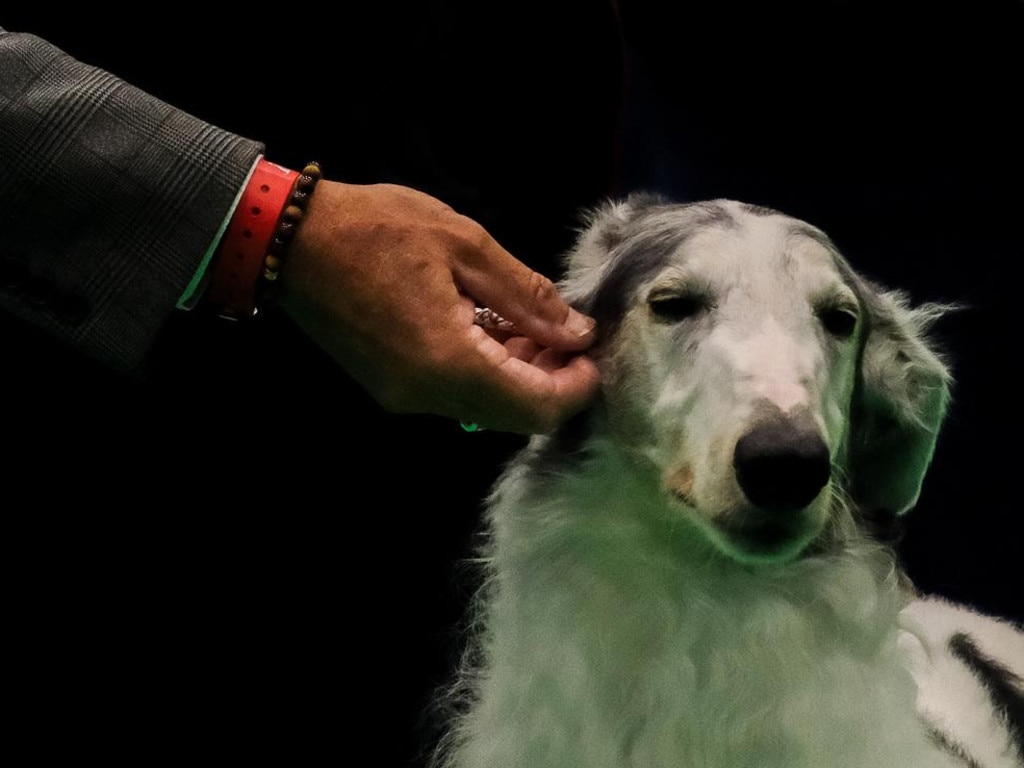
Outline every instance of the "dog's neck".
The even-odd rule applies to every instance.
[[[738,613],[762,611],[776,599],[805,611],[811,600],[826,622],[856,624],[850,630],[863,633],[865,615],[878,612],[881,625],[887,625],[910,597],[891,549],[869,538],[856,524],[853,511],[839,506],[819,539],[798,560],[771,565],[743,565],[720,553],[695,524],[671,512],[654,472],[635,454],[591,432],[567,453],[557,438],[539,438],[508,470],[496,489],[491,508],[495,557],[518,559],[514,562],[495,564],[498,569],[519,573],[555,571],[613,585],[617,591],[644,595],[644,599],[664,599],[676,606],[674,610],[694,611],[694,622],[704,625],[700,607],[711,603]]]

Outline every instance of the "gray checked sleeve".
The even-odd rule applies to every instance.
[[[0,309],[22,318],[115,368],[132,371],[140,366],[196,270],[263,146],[211,126],[150,96],[102,70],[83,64],[36,36],[0,31]]]

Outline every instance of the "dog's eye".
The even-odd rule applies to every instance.
[[[648,300],[648,304],[651,311],[657,318],[666,322],[677,322],[692,317],[697,314],[707,306],[706,300],[702,296],[682,294],[684,295],[675,295],[651,296]]]
[[[820,312],[820,319],[825,329],[835,337],[844,339],[851,337],[855,330],[858,318],[856,313],[847,308],[837,307],[829,307]]]

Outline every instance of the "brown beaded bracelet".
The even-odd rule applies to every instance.
[[[258,293],[262,300],[273,299],[276,294],[282,265],[289,245],[306,212],[308,204],[317,184],[322,179],[322,169],[317,161],[306,163],[295,183],[289,199],[281,213],[275,232],[268,246],[263,265]]]

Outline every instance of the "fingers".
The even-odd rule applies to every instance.
[[[477,349],[487,369],[485,375],[476,377],[477,385],[473,391],[460,398],[463,411],[458,417],[477,422],[489,428],[528,434],[548,432],[567,418],[584,409],[592,400],[598,390],[599,376],[595,364],[585,356],[545,348],[525,337],[515,337],[503,345],[481,332],[476,340]]]
[[[364,187],[323,182],[290,257],[285,298],[289,314],[388,410],[405,413],[424,412],[479,422],[486,427],[528,434],[548,431],[587,405],[597,389],[598,376],[593,362],[576,354],[593,343],[592,323],[564,303],[553,284],[509,255],[479,225],[427,195],[406,188],[375,185]],[[486,305],[516,325],[517,337],[492,331],[493,337],[474,323],[474,305]]]
[[[460,407],[466,409],[460,418],[477,422],[489,428],[528,434],[547,432],[588,405],[596,394],[599,386],[599,374],[593,362],[585,356],[573,353],[586,349],[594,340],[594,323],[563,301],[551,281],[523,265],[487,236],[477,250],[457,261],[452,271],[461,288],[475,299],[475,303],[488,306],[516,326],[516,336],[473,327],[476,349],[488,370],[478,377],[476,391],[461,400]]]
[[[522,392],[524,406],[528,407],[529,422],[524,419],[521,430],[528,434],[549,432],[568,418],[584,409],[596,393],[599,379],[596,368],[590,359],[581,355],[575,355],[565,364],[547,371],[533,364],[511,358],[502,372],[509,384],[508,401],[515,403],[517,390]],[[548,391],[548,395],[537,398],[537,392]]]
[[[594,324],[592,320],[569,306],[560,296],[555,285],[546,277],[530,269],[507,252],[481,228],[477,228],[475,240],[467,241],[467,248],[460,250],[452,267],[460,286],[480,304],[489,307],[506,319],[514,323],[519,332],[546,346],[561,350],[580,351],[585,349],[594,341]]]

